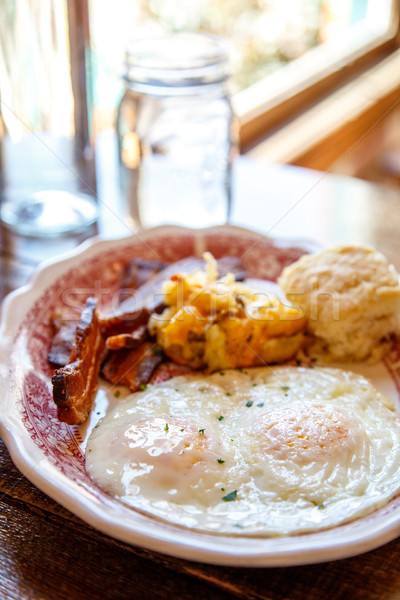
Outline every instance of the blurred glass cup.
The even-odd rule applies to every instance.
[[[89,31],[87,0],[63,0],[59,2],[38,2],[34,0],[8,0],[0,4],[0,18],[2,37],[0,55],[1,99],[2,179],[0,216],[3,223],[17,233],[33,236],[51,236],[82,231],[96,220],[97,212],[93,147],[90,128],[91,114],[90,82],[88,77]]]
[[[177,33],[154,38],[139,39],[132,42],[126,50],[125,77],[126,87],[119,106],[117,124],[119,156],[122,187],[127,216],[134,227],[150,227],[162,224],[178,224],[190,227],[204,227],[227,222],[230,216],[232,167],[237,151],[237,127],[227,88],[226,48],[223,40],[215,36],[193,33]]]

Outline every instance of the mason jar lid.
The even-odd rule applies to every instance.
[[[158,87],[178,88],[204,85],[222,82],[227,79],[227,58],[226,45],[223,39],[213,35],[194,33],[175,33],[158,37],[137,39],[128,44],[125,54],[125,69],[124,78],[131,87],[151,86]]]

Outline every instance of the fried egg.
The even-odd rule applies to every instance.
[[[265,536],[290,535],[333,527],[370,513],[390,500],[400,490],[400,419],[391,402],[360,375],[338,369],[283,366],[274,368],[264,367],[245,370],[227,370],[204,376],[199,374],[179,377],[162,384],[149,385],[145,391],[130,395],[116,405],[91,433],[86,447],[86,468],[90,476],[99,486],[125,504],[172,523],[206,532]]]

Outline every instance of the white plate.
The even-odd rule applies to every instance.
[[[131,544],[182,558],[230,566],[282,566],[297,565],[343,558],[370,550],[395,538],[400,533],[400,496],[369,516],[328,531],[298,536],[275,538],[230,537],[197,533],[162,522],[122,505],[98,488],[87,476],[84,465],[84,446],[88,431],[107,408],[107,386],[101,383],[96,406],[88,425],[80,427],[69,426],[58,421],[51,393],[50,379],[52,372],[47,360],[47,351],[51,337],[48,325],[49,315],[64,305],[80,304],[90,295],[97,295],[105,306],[115,299],[122,263],[136,256],[171,261],[208,250],[219,256],[227,254],[241,256],[252,277],[275,280],[284,266],[294,261],[311,247],[301,243],[272,241],[261,234],[230,226],[202,230],[162,227],[133,237],[116,240],[95,239],[62,258],[45,264],[38,270],[30,283],[7,297],[2,306],[0,389],[1,434],[15,463],[22,473],[43,491],[88,523],[107,534]],[[375,366],[355,365],[353,369],[369,377],[375,385],[399,404],[400,388],[400,344],[392,350],[383,363]]]

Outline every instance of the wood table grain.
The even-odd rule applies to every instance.
[[[360,556],[320,564],[282,568],[231,568],[189,562],[124,544],[93,529],[37,489],[13,465],[4,443],[0,441],[0,598],[24,600],[92,599],[204,599],[327,600],[396,600],[400,598],[400,538]],[[259,163],[242,159],[236,170],[233,223],[255,228],[263,235],[270,235],[281,240],[289,238],[307,239],[323,245],[339,242],[353,241],[371,244],[385,254],[400,271],[400,190],[378,187],[362,181],[291,167]],[[126,234],[126,227],[115,210],[110,186],[106,186],[107,197],[100,195],[102,218],[98,226],[80,236],[51,240],[19,238],[3,229],[1,240],[1,296],[26,282],[38,263],[73,247],[98,230],[105,236]],[[113,219],[103,217],[111,210]]]

